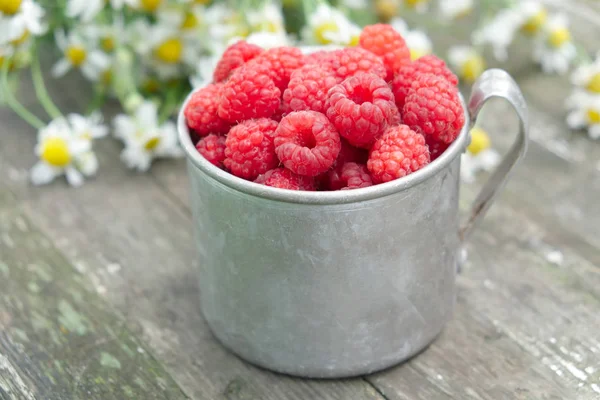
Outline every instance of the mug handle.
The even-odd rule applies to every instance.
[[[507,100],[513,107],[519,119],[519,132],[516,140],[500,164],[486,183],[480,192],[473,204],[466,223],[459,229],[459,236],[462,243],[466,240],[481,221],[498,194],[506,183],[512,171],[525,154],[528,146],[529,134],[529,118],[527,106],[521,91],[515,81],[506,71],[498,69],[488,69],[477,80],[473,86],[467,108],[470,116],[470,129],[474,126],[482,107],[490,98],[497,97]]]

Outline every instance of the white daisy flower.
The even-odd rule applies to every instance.
[[[578,87],[595,94],[600,95],[600,52],[598,52],[595,60],[591,63],[579,66],[573,73],[571,76],[572,83]]]
[[[268,2],[261,8],[257,10],[248,10],[246,17],[251,32],[285,33],[285,24],[281,8],[272,2]]]
[[[243,16],[223,3],[216,2],[205,9],[205,20],[207,25],[208,35],[211,39],[208,44],[210,46],[220,48],[233,37],[245,37],[250,33],[248,27],[245,23]]]
[[[491,171],[500,163],[500,156],[495,150],[491,148],[491,143],[488,135],[483,129],[476,127],[470,131],[471,142],[466,151],[461,158],[461,180],[466,183],[470,183],[474,181],[478,173],[484,171]]]
[[[88,24],[82,27],[82,34],[86,39],[98,44],[101,50],[106,53],[109,54],[113,53],[117,47],[128,44],[129,40],[129,33],[126,28],[124,19],[122,14],[114,15],[112,24]]]
[[[150,13],[154,13],[160,9],[160,7],[168,0],[120,0],[120,2],[136,10],[145,12]]]
[[[72,128],[73,134],[78,138],[90,140],[101,138],[108,134],[108,127],[103,124],[103,118],[101,112],[95,112],[86,117],[79,114],[72,113],[67,116],[67,120]]]
[[[448,56],[450,66],[461,79],[468,83],[472,83],[482,74],[485,69],[485,61],[481,55],[472,47],[468,46],[454,46],[449,49]]]
[[[567,117],[567,125],[572,129],[580,129],[587,128],[587,131],[590,138],[595,140],[600,139],[600,95],[596,94],[582,94],[573,99],[576,104],[572,104],[574,109],[571,111]]]
[[[288,35],[282,32],[278,33],[264,32],[254,32],[245,38],[246,42],[256,45],[265,49],[293,45]]]
[[[4,44],[12,42],[23,42],[29,35],[38,36],[46,32],[46,26],[43,20],[45,13],[42,7],[32,0],[4,0],[0,2],[0,44]]]
[[[420,13],[422,13],[428,10],[429,5],[430,1],[428,0],[401,0],[405,8],[413,9]]]
[[[305,42],[312,44],[329,45],[327,44],[347,46],[352,45],[357,45],[361,31],[359,27],[353,23],[342,13],[338,10],[324,3],[320,3],[312,14],[308,15],[307,20],[308,21],[302,32],[302,36]]]
[[[104,0],[68,0],[67,5],[66,11],[66,15],[71,18],[80,18],[83,22],[88,22],[94,19],[98,14],[103,9],[107,2]]]
[[[541,2],[536,0],[526,0],[520,2],[514,9],[520,21],[519,27],[526,35],[534,36],[541,32],[547,21],[548,17],[547,10]]]
[[[491,44],[495,58],[501,61],[506,61],[508,57],[507,49],[514,39],[516,33],[523,25],[523,16],[515,8],[507,8],[497,13],[492,20],[488,22],[479,30],[474,32],[472,36],[473,44],[478,45]]]
[[[474,4],[473,0],[440,0],[438,5],[442,17],[446,20],[454,20],[461,17],[465,16],[469,14],[473,11]]]
[[[70,32],[68,37],[63,30],[57,30],[55,33],[56,42],[59,48],[63,53],[64,57],[57,62],[52,69],[53,76],[58,77],[64,76],[67,72],[73,68],[80,69],[83,75],[90,80],[97,81],[102,77],[102,73],[108,69],[111,63],[110,57],[97,48],[97,42],[92,40],[85,40],[83,36],[77,32]]]
[[[192,38],[201,39],[204,33],[206,27],[204,23],[204,15],[206,11],[202,5],[191,4],[187,5],[174,5],[161,7],[156,13],[159,23],[169,26],[176,30],[180,31],[182,35],[192,39]]]
[[[76,187],[83,184],[85,176],[93,176],[97,171],[98,163],[95,155],[92,150],[92,141],[79,138],[74,134],[67,120],[62,117],[54,120],[38,132],[38,142],[35,148],[35,152],[39,159],[30,172],[30,179],[35,186],[49,183],[55,178],[64,174],[69,184]]]
[[[120,157],[129,168],[145,171],[149,169],[153,159],[158,158],[166,158],[181,157],[183,152],[178,143],[176,125],[169,121],[159,127],[157,112],[158,112],[156,105],[152,102],[146,101],[139,106],[133,116],[123,115],[118,115],[114,120],[114,125],[115,135],[123,141],[125,145],[125,147]]]
[[[432,52],[432,42],[426,34],[425,32],[417,30],[410,30],[406,22],[400,18],[395,18],[390,21],[390,25],[398,32],[401,34],[410,50],[411,58],[413,61]]]
[[[218,62],[220,58],[220,55],[213,55],[209,56],[201,57],[197,64],[196,73],[190,77],[190,82],[193,87],[196,88],[205,86],[211,82],[213,78],[213,73]]]
[[[576,48],[571,39],[571,34],[568,28],[568,21],[564,15],[556,15],[549,18],[542,31],[536,39],[533,55],[534,60],[540,64],[544,72],[563,74],[567,73],[573,60],[574,60],[577,54]]]
[[[370,4],[368,0],[340,0],[339,4],[344,7],[355,10],[363,10],[368,8]]]

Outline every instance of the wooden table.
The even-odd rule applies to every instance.
[[[542,75],[525,59],[509,67],[523,88],[531,109],[533,139],[528,155],[469,245],[469,260],[458,278],[459,292],[454,318],[439,338],[426,351],[401,366],[363,378],[334,381],[303,380],[267,372],[237,359],[218,344],[200,314],[196,271],[197,261],[192,236],[186,172],[183,161],[155,162],[149,175],[128,171],[119,160],[120,145],[111,138],[97,142],[101,173],[81,189],[70,189],[60,180],[46,187],[30,187],[26,172],[34,162],[35,133],[8,110],[0,110],[0,399],[234,399],[238,400],[371,399],[381,400],[490,399],[528,399],[587,400],[600,399],[600,144],[566,128],[562,103],[569,86],[567,79]],[[508,148],[517,122],[506,104],[491,103],[482,119],[499,149]],[[81,110],[81,82],[75,77],[51,84],[63,110]],[[466,211],[484,177],[478,183],[462,187],[461,208]],[[27,81],[23,84],[21,99],[40,114]]]

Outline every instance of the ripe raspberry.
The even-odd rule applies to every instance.
[[[296,190],[315,191],[316,189],[314,179],[307,176],[298,175],[285,168],[278,168],[268,171],[264,174],[259,176],[254,182],[268,186],[291,190]]]
[[[327,108],[327,116],[338,130],[341,136],[348,140],[353,145],[358,147],[369,148],[372,144],[384,131],[390,123],[396,121],[394,108],[396,108],[391,90],[383,79],[373,74],[359,73],[332,88],[328,93]]]
[[[196,145],[196,148],[201,155],[210,162],[219,168],[223,168],[223,162],[225,159],[226,136],[220,136],[213,134],[211,134],[201,139]]]
[[[322,66],[327,65],[334,60],[337,56],[337,51],[318,50],[318,51],[304,55],[304,65],[317,65]]]
[[[386,182],[400,178],[420,169],[430,162],[430,154],[423,136],[413,131],[407,125],[399,125],[388,129],[375,143],[370,152],[367,167],[375,183],[379,183]]]
[[[254,118],[270,117],[277,111],[280,106],[280,100],[281,92],[275,85],[270,77],[265,67],[260,65],[245,65],[235,71],[223,87],[219,103],[218,114],[222,119],[234,123]]]
[[[259,175],[275,167],[279,164],[274,148],[274,134],[277,127],[277,122],[264,118],[245,121],[231,129],[226,140],[226,144],[224,165],[235,175],[244,179],[253,180]]]
[[[429,74],[424,74],[416,77],[406,99],[403,109],[403,122],[416,132],[432,136],[433,140],[451,143],[458,136],[465,122],[464,113],[457,89],[444,78]]]
[[[455,86],[458,84],[458,79],[454,73],[448,69],[444,61],[433,55],[426,55],[409,64],[402,67],[396,74],[393,81],[392,86],[393,91],[398,108],[402,108],[409,90],[413,82],[418,75],[428,73],[443,77],[452,85]]]
[[[344,164],[351,162],[361,164],[366,164],[368,157],[368,150],[357,148],[350,145],[345,139],[341,139],[341,148],[337,158],[330,170],[318,176],[317,178],[320,188],[327,190],[339,190],[346,184],[342,182],[341,175]]]
[[[402,67],[410,62],[410,53],[409,49],[401,35],[393,28],[389,25],[383,24],[377,24],[366,26],[361,33],[359,42],[361,47],[373,53],[381,58],[386,68],[387,74],[386,80],[391,81],[395,73]]]
[[[439,157],[450,145],[450,144],[442,142],[435,140],[430,136],[428,135],[424,137],[429,149],[431,162]]]
[[[276,86],[283,92],[288,85],[292,72],[300,67],[304,64],[304,56],[299,48],[292,47],[277,47],[265,51],[251,61],[249,64],[260,64],[266,67],[269,75],[273,80]]]
[[[292,74],[291,79],[287,88],[283,94],[283,106],[285,112],[308,110],[320,112],[325,112],[325,103],[329,89],[341,82],[328,71],[320,67],[313,65],[307,65],[296,70]]]
[[[278,157],[285,167],[300,175],[315,176],[328,170],[336,159],[340,151],[341,146],[339,134],[329,120],[323,114],[313,111],[298,111],[289,114],[281,120],[275,134],[275,150]]]
[[[344,164],[341,171],[341,180],[345,185],[339,189],[343,190],[354,189],[368,187],[374,184],[366,166],[366,165],[349,162]]]
[[[198,90],[192,95],[184,111],[188,127],[200,136],[204,136],[213,133],[228,133],[231,124],[225,121],[219,117],[218,112],[219,97],[223,84],[210,84],[205,87]]]
[[[362,72],[374,74],[385,80],[387,74],[386,69],[381,59],[374,54],[360,47],[352,47],[336,51],[335,56],[329,62],[324,64],[328,66],[339,79],[343,80],[356,74]]]
[[[214,82],[221,82],[227,80],[234,70],[238,68],[264,51],[258,46],[243,41],[239,41],[226,49],[216,66],[213,75]]]

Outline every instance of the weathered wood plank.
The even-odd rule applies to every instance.
[[[124,321],[115,315],[97,295],[91,293],[85,279],[29,221],[5,187],[0,185],[0,397],[10,399],[56,399],[79,398],[120,400],[130,398],[159,399],[182,399],[187,398],[177,385],[152,356],[149,351],[124,325]]]

